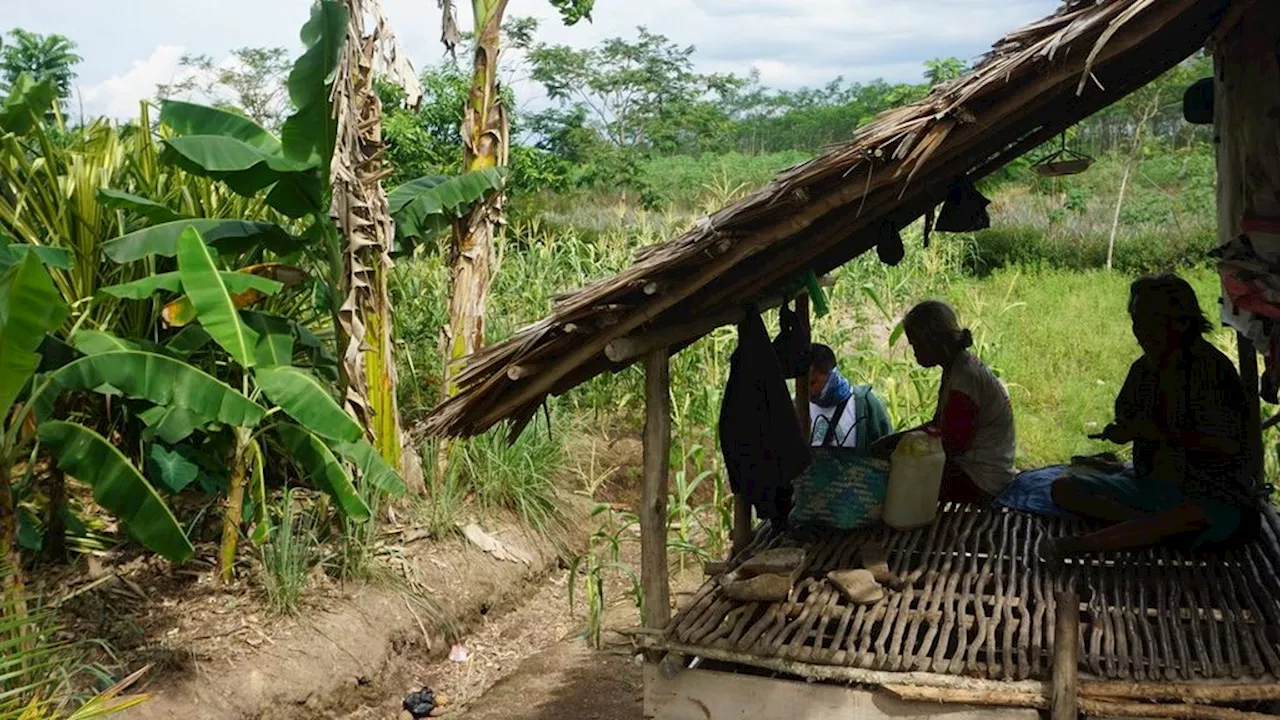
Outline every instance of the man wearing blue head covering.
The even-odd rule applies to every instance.
[[[873,442],[893,432],[892,424],[884,407],[869,385],[854,386],[839,372],[833,350],[826,345],[813,344],[810,351],[810,368],[808,378],[810,402],[811,446],[845,447],[866,451]]]

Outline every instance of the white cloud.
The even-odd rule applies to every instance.
[[[99,83],[78,88],[86,116],[103,115],[116,118],[131,118],[137,115],[139,102],[144,99],[154,97],[157,84],[173,82],[184,74],[179,62],[186,51],[183,46],[169,45],[158,45],[146,60],[134,61],[132,68],[124,74],[113,76]]]

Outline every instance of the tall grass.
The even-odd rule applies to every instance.
[[[320,560],[317,531],[318,523],[314,510],[296,502],[296,490],[287,489],[280,500],[275,526],[260,553],[263,572],[263,581],[268,601],[272,608],[284,615],[296,612],[310,573]]]

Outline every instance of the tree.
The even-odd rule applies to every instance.
[[[543,84],[549,97],[571,107],[581,108],[601,135],[617,147],[667,154],[694,153],[712,149],[727,134],[731,122],[720,101],[743,87],[747,81],[731,75],[703,75],[693,71],[694,46],[681,47],[641,26],[634,42],[614,37],[593,48],[581,50],[566,46],[536,46],[530,53],[533,79]]]
[[[445,329],[445,395],[452,395],[455,390],[453,380],[459,360],[483,346],[485,305],[489,287],[495,227],[502,221],[503,194],[495,193],[471,209],[455,225],[450,262],[452,268],[448,325]],[[505,167],[508,163],[510,135],[509,119],[498,77],[501,30],[509,0],[471,0],[475,32],[471,85],[461,124],[464,173]],[[589,20],[594,0],[550,0],[568,26],[585,18]],[[453,0],[440,0],[442,11],[442,41],[451,52],[461,38],[454,15]]]
[[[18,28],[9,32],[12,42],[0,49],[0,88],[7,92],[12,88],[23,73],[29,73],[37,81],[47,78],[51,79],[56,89],[58,98],[64,102],[70,95],[72,82],[76,76],[75,67],[83,60],[75,51],[78,45],[66,37],[58,34],[41,35]]]
[[[288,96],[284,81],[292,65],[287,49],[280,47],[262,48],[247,47],[234,50],[231,57],[217,65],[209,55],[183,55],[179,64],[185,76],[177,82],[158,85],[156,91],[160,99],[191,99],[192,94],[211,101],[215,106],[236,109],[266,128],[277,128],[289,111]]]
[[[926,68],[924,76],[931,87],[962,77],[968,70],[967,63],[958,58],[953,57],[929,59],[925,63]]]

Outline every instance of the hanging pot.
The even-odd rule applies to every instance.
[[[1183,104],[1183,110],[1184,118],[1188,123],[1196,125],[1210,125],[1214,123],[1215,101],[1215,90],[1214,79],[1211,77],[1200,80],[1188,87],[1184,93]]]

